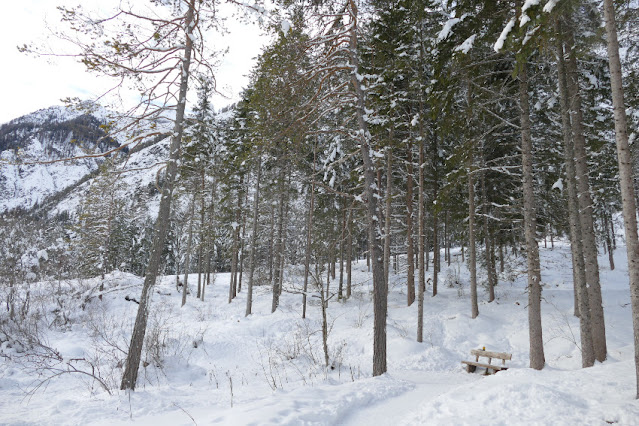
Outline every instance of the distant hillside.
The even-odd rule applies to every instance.
[[[57,106],[37,111],[14,120],[0,126],[0,212],[18,208],[29,209],[46,198],[73,185],[86,175],[96,170],[103,158],[85,158],[69,161],[59,161],[66,158],[81,157],[90,154],[105,152],[120,145],[114,139],[107,137],[105,132],[100,126],[106,123],[106,119],[99,113],[93,115],[67,108]]]

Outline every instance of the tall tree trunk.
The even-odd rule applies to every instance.
[[[609,260],[610,269],[613,270],[615,269],[614,257],[612,240],[614,237],[614,230],[612,226],[612,220],[610,212],[604,212],[604,217],[603,217],[607,248]]]
[[[262,158],[260,153],[257,158],[257,167],[253,211],[253,218],[249,264],[249,277],[247,287],[247,299],[245,316],[249,316],[252,312],[252,300],[254,275],[256,264],[256,251],[259,215],[259,205],[260,189],[262,166]]]
[[[233,244],[232,248],[231,271],[229,286],[228,304],[236,297],[237,293],[238,266],[239,260],[239,250],[240,240],[239,242],[240,232],[241,211],[242,203],[242,195],[238,187],[237,196],[237,205],[235,215],[235,220],[233,224]],[[239,185],[242,186],[242,179],[240,179]]]
[[[375,185],[375,170],[371,155],[370,136],[367,123],[365,119],[364,93],[356,74],[359,68],[359,62],[357,54],[358,35],[357,6],[354,0],[348,0],[348,8],[351,20],[350,43],[351,65],[353,69],[351,81],[356,97],[356,113],[359,131],[360,150],[363,162],[365,190],[369,232],[369,243],[373,273],[374,322],[373,341],[373,377],[387,372],[386,349],[387,292],[386,283],[384,279],[383,256],[381,245],[380,225],[378,215],[377,193]]]
[[[176,115],[170,149],[169,160],[166,168],[165,181],[162,190],[158,216],[154,227],[155,231],[148,265],[141,295],[122,380],[121,385],[121,390],[134,389],[136,385],[147,323],[151,289],[155,285],[170,219],[171,200],[177,169],[184,126],[184,116],[193,42],[193,23],[196,6],[196,0],[190,0],[185,17],[184,28],[186,32],[185,43],[181,68],[181,74]]]
[[[407,305],[410,306],[415,302],[415,279],[414,275],[415,270],[414,253],[413,226],[413,177],[412,140],[409,138],[407,150],[407,172],[406,195],[406,224],[407,228],[406,232],[407,248]]]
[[[200,231],[199,236],[198,251],[197,255],[198,259],[197,264],[198,277],[197,298],[200,299],[202,292],[202,271],[203,263],[202,261],[205,236],[205,199],[204,195],[205,185],[205,180],[204,169],[201,170],[200,189],[201,198],[200,221]]]
[[[533,168],[533,156],[528,89],[528,80],[526,62],[522,62],[519,72],[519,101],[520,99],[522,168],[524,215],[524,224],[527,253],[528,281],[528,291],[529,299],[528,304],[530,351],[530,367],[538,370],[543,369],[545,362],[542,333],[541,312],[541,279],[538,246],[536,238],[536,219]]]
[[[189,218],[189,223],[187,243],[187,249],[185,258],[184,271],[184,275],[182,293],[182,297],[181,306],[184,306],[186,304],[188,291],[188,278],[190,270],[193,231],[193,226],[195,210],[195,195],[193,195],[190,205]]]
[[[474,144],[472,140],[471,143],[468,171],[468,204],[469,208],[468,231],[468,267],[470,274],[470,287],[471,309],[471,318],[475,318],[479,315],[478,306],[477,283],[476,258],[475,223],[475,193],[474,170],[473,166],[474,160]]]
[[[571,124],[572,128],[578,198],[586,275],[586,282],[589,294],[594,351],[597,360],[602,362],[606,359],[607,351],[604,316],[600,283],[597,247],[593,219],[593,206],[588,178],[588,170],[585,135],[583,126],[582,105],[578,80],[578,72],[575,53],[570,46],[575,43],[572,34],[572,29],[567,27],[568,41],[565,46],[568,59],[566,63],[567,89],[570,101]]]
[[[313,163],[310,196],[307,224],[306,246],[305,251],[304,273],[303,296],[303,305],[302,318],[306,318],[307,298],[308,284],[310,271],[311,249],[312,236],[315,189],[315,177],[316,155],[316,143],[313,146]]]
[[[418,286],[417,338],[417,342],[423,342],[423,318],[424,304],[425,282],[425,245],[424,236],[425,232],[424,227],[424,218],[425,214],[424,203],[424,145],[423,137],[420,137],[419,146],[419,154],[418,201]]]
[[[284,274],[285,270],[286,254],[287,230],[287,226],[284,226],[283,231],[280,250],[279,275],[279,292],[281,296],[283,290]],[[288,193],[285,197],[284,224],[287,224],[290,210],[290,205]],[[290,185],[290,176],[289,174],[287,187],[291,186]]]
[[[607,49],[610,69],[617,150],[622,202],[626,240],[632,309],[635,355],[637,398],[639,398],[639,239],[637,234],[636,203],[633,187],[633,176],[632,159],[629,147],[621,68],[616,28],[614,4],[612,0],[604,0],[604,12],[607,41]]]
[[[339,261],[339,279],[338,298],[339,300],[343,299],[344,273],[344,260],[346,229],[346,210],[345,201],[346,200],[342,199],[342,219],[340,241],[339,248],[340,246]]]
[[[594,364],[595,358],[592,337],[592,331],[590,318],[589,297],[586,285],[585,271],[581,233],[581,224],[579,219],[574,158],[570,121],[569,102],[566,84],[566,73],[562,39],[557,39],[558,69],[558,84],[562,117],[564,156],[566,168],[568,195],[568,204],[573,274],[576,301],[575,306],[575,312],[579,314],[582,358],[582,367],[589,367]],[[562,33],[559,22],[557,20],[555,27],[558,35]]]
[[[275,285],[274,284],[274,256],[275,234],[275,207],[273,203],[270,203],[270,224],[268,254],[268,281],[271,286]]]
[[[353,246],[352,242],[353,224],[353,220],[352,218],[354,206],[349,207],[348,222],[348,226],[347,249],[347,262],[346,266],[347,272],[346,297],[347,299],[351,297],[352,291],[352,259],[353,261],[352,250]]]
[[[385,212],[384,241],[384,277],[386,284],[387,289],[389,285],[390,264],[391,248],[391,219],[392,197],[392,150],[389,146],[387,153],[386,187]],[[391,132],[391,139],[392,137],[392,130]]]
[[[489,222],[489,215],[490,213],[488,205],[488,199],[486,190],[485,175],[485,171],[482,171],[480,177],[481,183],[482,199],[483,221],[485,244],[485,249],[486,267],[488,282],[489,297],[488,302],[493,302],[495,298],[494,288],[497,283],[496,273],[493,254],[491,236]],[[485,169],[485,160],[482,156],[482,164]]]
[[[244,268],[245,254],[244,247],[245,249],[246,230],[246,226],[247,216],[244,212],[242,215],[242,223],[241,228],[242,226],[240,241],[240,258],[238,264],[239,271],[239,275],[237,285],[237,293],[241,292],[242,287],[242,283]],[[246,192],[246,197],[245,202],[248,206],[248,191],[244,191]]]
[[[449,210],[446,210],[445,219],[444,229],[445,241],[445,258],[447,262],[447,266],[450,266],[451,262],[451,256],[450,252],[451,244],[451,237],[449,232],[449,228],[450,216]]]
[[[210,249],[208,241],[206,244],[204,257],[204,265],[205,273],[203,277],[202,287],[200,295],[200,300],[203,301],[205,300],[205,290],[208,283],[210,271]]]
[[[424,241],[424,248],[425,268],[424,266],[425,271],[429,271],[430,255],[430,242],[428,238],[428,230],[429,230],[427,222],[428,218],[428,212],[426,208],[424,211],[424,219],[423,217],[424,222],[423,226],[424,236],[423,235]]]
[[[281,262],[283,255],[282,251],[284,234],[283,236],[284,215],[286,200],[285,190],[286,186],[286,171],[284,166],[280,167],[279,186],[279,195],[280,197],[278,205],[277,233],[275,245],[274,262],[274,269],[272,291],[272,313],[275,312],[279,304],[279,298],[281,291],[280,270]]]
[[[433,254],[432,297],[437,295],[441,256],[440,255],[439,226],[439,207],[437,203],[438,199],[438,189],[439,184],[438,179],[438,154],[437,135],[433,135],[433,142],[432,150],[433,160],[433,200],[432,204],[433,226]]]

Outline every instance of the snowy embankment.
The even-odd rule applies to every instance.
[[[480,317],[471,320],[467,271],[460,261],[443,268],[438,296],[425,296],[424,343],[415,342],[417,304],[406,307],[405,275],[392,273],[388,322],[388,374],[372,378],[372,288],[365,261],[353,264],[354,295],[345,303],[332,298],[328,307],[330,367],[325,369],[321,339],[321,311],[318,297],[311,297],[306,321],[301,319],[301,295],[284,291],[278,311],[271,315],[271,291],[267,285],[255,289],[253,315],[245,319],[245,288],[232,303],[228,304],[228,274],[220,274],[207,290],[204,303],[191,296],[183,308],[171,276],[155,288],[147,338],[148,346],[136,392],[118,391],[123,357],[138,304],[124,299],[138,297],[142,279],[121,273],[110,274],[102,300],[94,297],[81,309],[80,305],[98,281],[72,283],[85,293],[49,305],[37,296],[54,287],[62,295],[68,283],[44,283],[32,288],[32,305],[42,304],[43,322],[57,325],[42,335],[43,341],[60,352],[62,360],[99,377],[111,391],[111,395],[86,374],[62,374],[31,394],[24,395],[55,371],[24,369],[24,348],[4,341],[1,352],[13,358],[0,357],[0,423],[7,424],[201,424],[336,424],[359,425],[410,424],[638,424],[639,404],[634,398],[635,389],[631,321],[624,246],[616,251],[617,270],[610,271],[601,257],[603,294],[609,355],[608,360],[589,369],[581,369],[578,320],[574,317],[569,248],[557,245],[554,250],[541,249],[544,286],[542,309],[547,366],[542,372],[528,369],[527,297],[522,263],[510,262],[496,290],[497,300],[492,303],[480,302]],[[459,361],[469,358],[469,349],[482,348],[513,353],[510,369],[493,376],[466,373]],[[301,270],[291,270],[285,289],[299,288]],[[197,285],[197,276],[190,276],[189,285]],[[331,282],[331,289],[337,290],[338,280]],[[479,300],[487,299],[482,289]]]

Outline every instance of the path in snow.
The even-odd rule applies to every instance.
[[[401,418],[411,413],[416,413],[420,407],[425,401],[429,401],[444,393],[448,392],[461,385],[480,379],[480,375],[471,375],[464,373],[441,373],[407,370],[403,370],[390,373],[391,377],[415,384],[414,387],[401,394],[374,405],[358,407],[340,423],[346,426],[366,425],[387,426],[396,425]]]

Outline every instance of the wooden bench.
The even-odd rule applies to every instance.
[[[486,375],[490,374],[490,369],[495,373],[502,370],[506,370],[509,368],[505,365],[506,360],[511,360],[512,354],[499,352],[487,351],[485,349],[474,349],[470,351],[471,355],[475,356],[475,361],[462,361],[462,364],[466,364],[468,372],[471,373],[475,371],[478,366],[486,369]],[[492,365],[492,359],[502,359],[502,365]],[[488,362],[486,363],[479,362],[480,357],[488,358]]]

